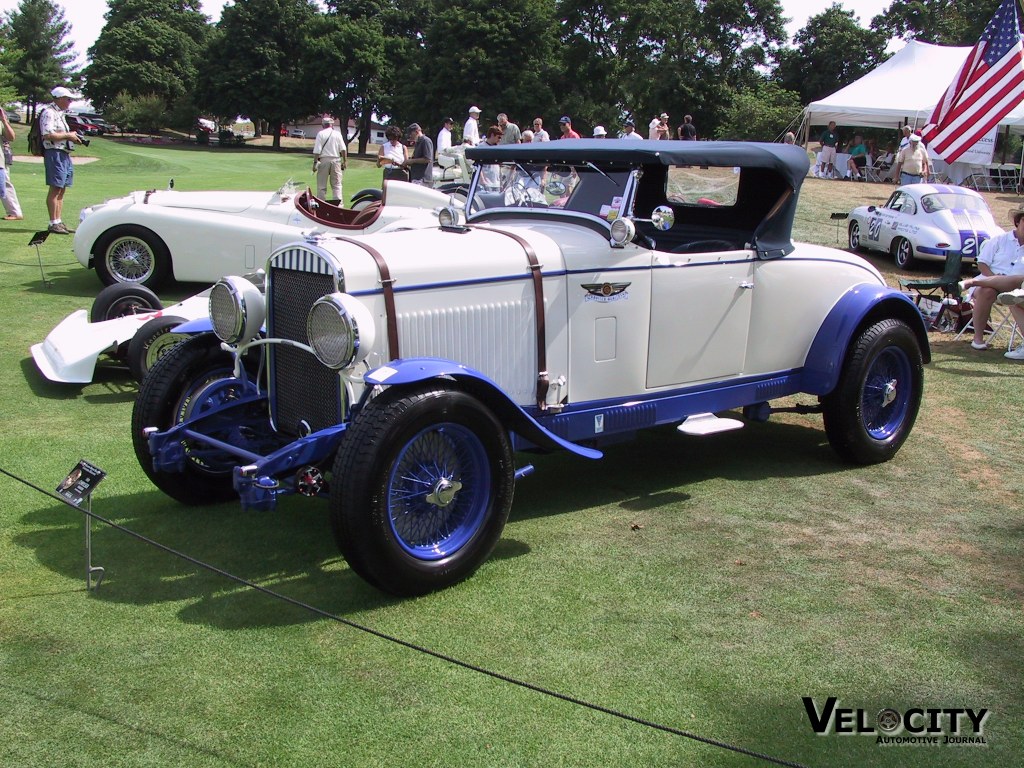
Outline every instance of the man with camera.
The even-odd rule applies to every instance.
[[[80,135],[69,130],[65,114],[73,99],[72,92],[64,87],[56,87],[51,92],[54,102],[43,107],[39,116],[39,131],[44,150],[44,163],[46,182],[49,188],[46,201],[50,219],[48,231],[57,234],[71,234],[73,230],[68,229],[61,219],[65,190],[73,184],[73,166],[70,153],[76,144],[87,144],[86,140]]]

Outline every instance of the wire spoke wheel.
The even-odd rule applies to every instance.
[[[385,592],[405,596],[418,595],[450,586],[472,574],[486,559],[498,541],[511,508],[514,485],[512,451],[506,428],[481,401],[447,383],[432,381],[414,387],[389,389],[367,403],[346,430],[335,460],[331,480],[331,521],[336,541],[352,570]]]
[[[419,433],[402,449],[389,478],[387,508],[392,529],[400,546],[412,556],[430,560],[440,559],[463,547],[479,527],[487,508],[485,489],[490,485],[490,475],[486,453],[479,439],[468,430],[456,424],[442,424]]]
[[[911,375],[910,362],[905,352],[898,348],[890,347],[876,357],[868,370],[864,385],[861,406],[862,419],[866,430],[876,440],[885,440],[892,436],[906,417],[910,401],[910,387]]]

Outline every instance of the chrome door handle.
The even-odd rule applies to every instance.
[[[747,290],[751,289],[755,286],[752,282],[744,281],[739,284],[739,288]]]

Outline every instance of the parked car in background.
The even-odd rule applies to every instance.
[[[912,269],[918,261],[945,261],[948,254],[959,251],[965,263],[974,262],[984,241],[1003,232],[995,222],[983,197],[976,191],[958,186],[935,184],[912,184],[897,187],[883,206],[860,206],[850,213],[848,226],[849,246],[851,250],[866,249],[890,253],[900,269]]]
[[[740,410],[747,422],[766,421],[773,412],[821,413],[827,438],[841,458],[864,465],[890,460],[910,435],[923,394],[923,364],[931,358],[922,316],[907,296],[889,287],[878,270],[855,254],[791,241],[791,229],[809,159],[801,147],[741,142],[576,140],[470,148],[474,169],[467,206],[442,209],[438,226],[347,238],[326,234],[281,245],[265,261],[265,293],[243,277],[224,277],[210,292],[210,334],[195,335],[166,352],[143,381],[131,418],[138,462],[157,487],[183,504],[214,504],[238,495],[247,509],[271,510],[279,498],[294,494],[327,498],[335,539],[352,570],[383,591],[412,596],[448,586],[470,575],[491,553],[509,516],[515,482],[531,473],[531,452],[564,449],[584,459],[601,458],[601,446],[633,437],[642,430],[673,425],[683,434],[704,435],[744,426],[744,421],[715,414]],[[700,450],[682,447],[668,462],[701,462]],[[815,402],[787,404],[778,399],[801,395]]]
[[[289,130],[288,136],[294,138],[306,138],[304,130],[299,128],[293,128]]]
[[[72,247],[80,264],[94,269],[103,284],[141,283],[155,290],[172,280],[210,284],[226,274],[254,271],[274,247],[300,239],[313,230],[342,235],[437,225],[435,211],[449,202],[449,195],[425,187],[397,181],[386,184],[384,199],[353,211],[316,198],[308,190],[299,192],[291,182],[274,192],[181,191],[177,190],[141,191],[82,209]]]
[[[19,123],[23,121],[23,119],[20,110],[5,110],[7,117],[9,122],[14,123]]]
[[[101,135],[102,129],[98,126],[82,118],[82,117],[68,114],[66,118],[67,123],[70,130],[88,136],[96,136]]]

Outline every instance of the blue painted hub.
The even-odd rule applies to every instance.
[[[873,439],[883,441],[893,436],[907,418],[912,392],[912,372],[910,360],[904,351],[896,347],[889,347],[881,352],[872,362],[867,373],[862,394],[861,411],[864,428]]]
[[[451,555],[468,543],[484,523],[489,505],[491,471],[486,450],[478,438],[471,430],[455,423],[441,423],[421,431],[405,444],[399,453],[388,478],[386,502],[391,528],[401,548],[416,559],[435,561]]]

